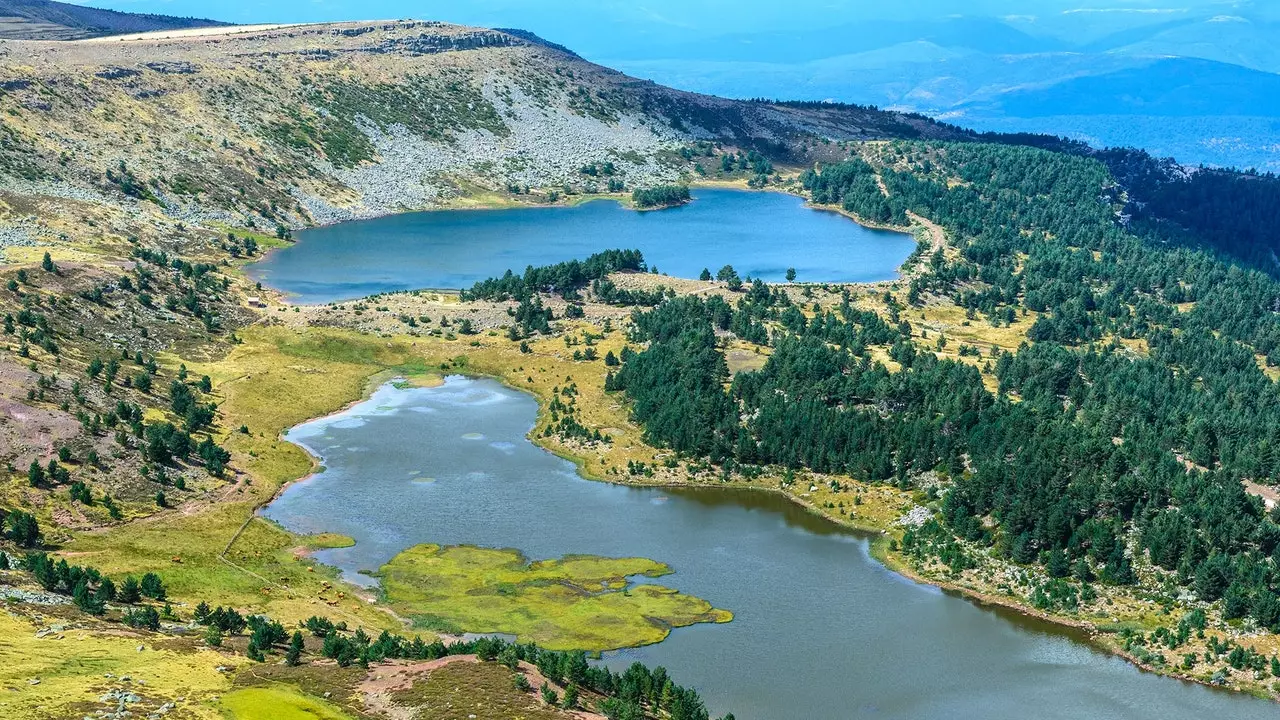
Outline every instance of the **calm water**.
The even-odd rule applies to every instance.
[[[465,288],[510,269],[521,273],[527,266],[550,264],[613,248],[640,248],[650,265],[672,276],[696,278],[704,267],[714,271],[732,263],[740,275],[781,282],[788,267],[796,267],[800,281],[859,282],[891,279],[916,244],[908,234],[866,228],[838,214],[806,208],[800,198],[780,193],[714,189],[694,191],[692,204],[658,211],[634,212],[611,201],[596,201],[573,207],[437,211],[402,214],[312,229],[300,233],[298,242],[247,268],[252,278],[291,294],[298,303],[319,303],[356,298],[380,292],[421,288]]]
[[[338,531],[356,538],[356,546],[319,553],[320,559],[369,584],[359,571],[378,567],[406,546],[426,542],[520,548],[534,560],[571,553],[649,557],[669,563],[677,572],[657,581],[704,598],[736,614],[733,623],[679,629],[659,645],[609,655],[605,661],[621,668],[635,659],[668,667],[679,682],[697,687],[715,714],[731,710],[742,720],[889,718],[905,720],[1065,718],[1178,720],[1276,718],[1276,705],[1151,675],[1040,625],[984,609],[892,574],[868,556],[868,543],[777,498],[758,493],[630,488],[583,480],[570,464],[532,445],[525,437],[537,414],[536,400],[492,381],[451,377],[439,388],[400,390],[388,384],[350,411],[296,427],[288,436],[322,457],[328,469],[309,481],[290,487],[264,514],[299,532]]]

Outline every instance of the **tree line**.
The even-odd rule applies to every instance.
[[[500,277],[487,279],[476,283],[472,288],[461,293],[462,300],[526,300],[538,293],[557,294],[567,300],[579,300],[579,292],[593,281],[603,279],[612,273],[624,271],[642,272],[647,270],[643,255],[639,250],[608,250],[589,256],[585,261],[573,260],[546,266],[528,266],[522,275],[508,270]]]
[[[909,326],[890,305],[890,323],[845,308],[810,319],[761,291],[730,308],[719,299],[679,298],[634,315],[635,340],[646,348],[627,353],[608,387],[626,392],[650,442],[729,466],[774,465],[839,473],[911,487],[914,478],[933,470],[949,480],[938,530],[951,539],[912,537],[958,566],[966,564],[958,538],[1019,562],[1040,564],[1064,582],[1134,584],[1133,552],[1144,553],[1166,580],[1208,601],[1223,600],[1226,617],[1251,617],[1261,625],[1280,631],[1280,518],[1243,490],[1244,479],[1271,485],[1280,474],[1280,391],[1258,365],[1275,364],[1280,343],[1280,285],[1269,274],[1234,263],[1216,248],[1166,242],[1145,225],[1128,222],[1120,186],[1103,161],[1020,146],[898,142],[889,145],[881,168],[861,160],[818,168],[804,178],[816,201],[836,203],[862,214],[883,206],[891,219],[912,211],[946,226],[961,256],[953,261],[936,254],[911,284],[913,302],[928,294],[964,307],[972,321],[1002,325],[1029,312],[1038,313],[1027,342],[1015,352],[990,352],[983,362],[1000,382],[996,393],[988,392],[973,364],[936,357],[908,340]],[[729,379],[716,329],[774,348],[764,368]],[[901,369],[893,373],[870,358],[867,344],[884,344]],[[1120,340],[1140,341],[1146,349],[1135,356]],[[1195,195],[1184,195],[1186,214],[1196,213]],[[889,192],[872,189],[877,171]]]
[[[691,198],[689,187],[681,185],[663,185],[653,187],[635,189],[632,194],[632,201],[637,207],[642,208],[664,207],[677,205],[689,202]]]

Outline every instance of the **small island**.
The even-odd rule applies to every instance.
[[[662,185],[656,187],[637,189],[632,192],[632,202],[637,209],[662,209],[686,204],[692,200],[688,186],[682,185]]]

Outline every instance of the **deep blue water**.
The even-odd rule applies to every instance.
[[[301,231],[295,244],[276,251],[248,268],[250,277],[290,294],[295,302],[317,304],[357,298],[380,292],[425,288],[467,288],[480,280],[531,265],[550,264],[613,248],[641,249],[650,265],[671,276],[694,278],[706,267],[713,272],[731,263],[740,275],[781,282],[788,267],[796,268],[800,282],[865,282],[891,279],[916,244],[909,234],[867,228],[835,213],[807,208],[801,198],[780,193],[705,188],[693,191],[694,202],[674,208],[637,213],[611,201],[595,201],[572,207],[414,212]]]

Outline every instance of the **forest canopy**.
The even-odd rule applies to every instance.
[[[952,260],[939,253],[911,281],[911,301],[947,302],[963,307],[973,321],[1002,325],[1029,312],[1038,316],[1020,349],[978,356],[999,382],[991,393],[974,365],[922,350],[893,322],[850,306],[847,295],[839,310],[802,314],[781,292],[757,283],[732,307],[719,297],[675,299],[634,315],[634,342],[644,349],[627,353],[608,387],[626,392],[650,442],[730,468],[769,465],[850,475],[909,488],[928,473],[948,480],[938,522],[911,533],[910,542],[928,543],[958,570],[968,562],[957,540],[1020,563],[1041,563],[1051,576],[1121,585],[1137,583],[1137,555],[1145,554],[1157,575],[1209,601],[1223,599],[1225,617],[1250,617],[1261,626],[1280,631],[1280,517],[1244,491],[1243,481],[1272,484],[1280,473],[1280,390],[1262,368],[1280,363],[1280,284],[1266,273],[1229,262],[1212,243],[1170,243],[1168,222],[1130,222],[1123,189],[1104,162],[1094,158],[1011,145],[897,142],[889,145],[882,168],[860,159],[807,171],[802,180],[816,202],[833,203],[872,219],[897,220],[912,212],[945,226],[958,253]],[[716,331],[773,348],[762,370],[729,376]],[[1190,228],[1224,202],[1211,193],[1166,187]],[[888,346],[895,372],[870,357],[871,344]]]

